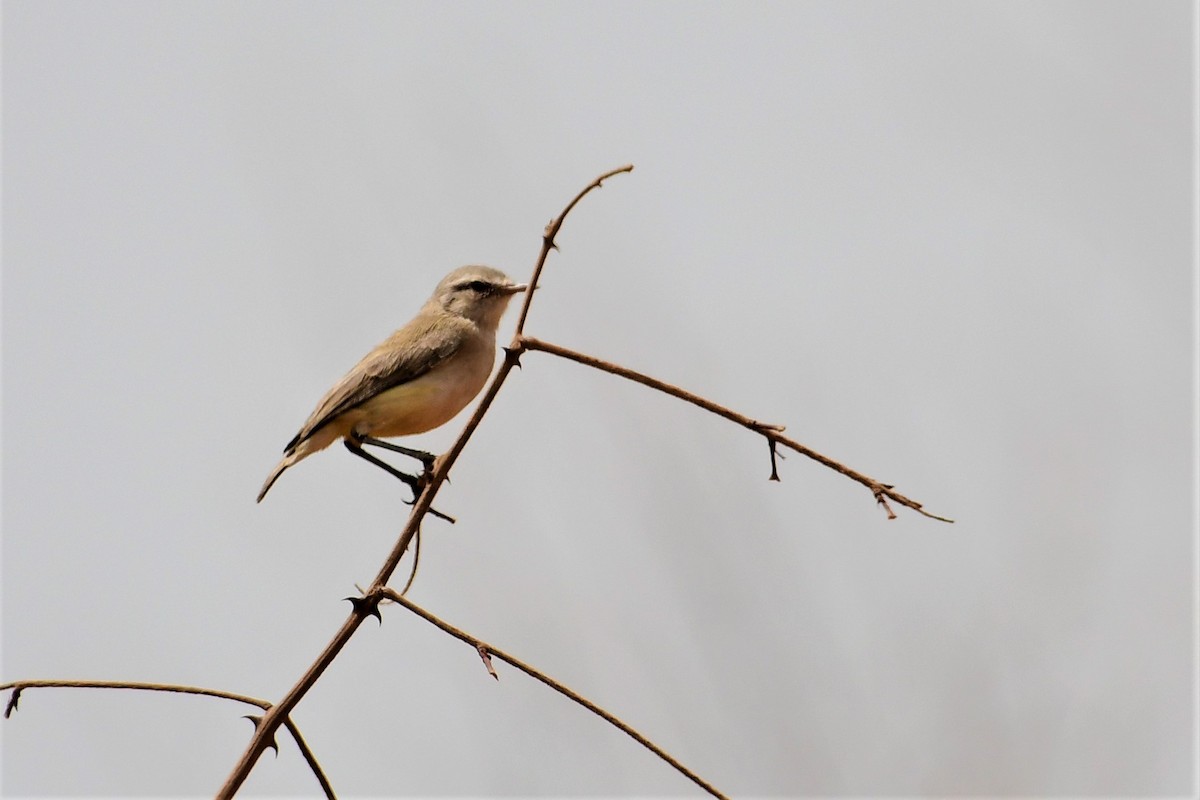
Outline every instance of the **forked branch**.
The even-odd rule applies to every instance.
[[[371,585],[366,596],[352,601],[352,612],[320,655],[283,698],[265,712],[250,741],[217,796],[221,798],[232,798],[249,775],[277,729],[330,665],[366,618],[378,615],[376,591],[385,587],[411,543],[455,461],[478,426],[511,371],[517,364],[517,355],[510,349],[463,430],[449,449],[435,460],[432,471],[417,498],[397,541]],[[518,322],[518,338],[523,325],[548,253],[555,248],[555,239],[567,214],[587,194],[600,186],[607,178],[633,169],[633,165],[626,165],[602,175],[582,190],[544,230],[542,248],[531,278]]]
[[[806,456],[867,487],[891,518],[895,518],[889,500],[940,521],[953,521],[924,511],[921,504],[895,492],[893,487],[861,474],[781,434],[784,427],[757,421],[660,380],[603,360],[524,335],[524,328],[537,283],[566,216],[582,198],[612,176],[633,170],[630,164],[603,174],[582,190],[545,229],[541,249],[519,316],[515,334],[504,360],[464,428],[449,450],[437,458],[421,483],[421,490],[399,537],[368,590],[359,597],[351,598],[352,611],[327,646],[278,704],[217,690],[159,684],[138,684],[123,682],[32,681],[0,685],[14,690],[6,715],[15,709],[22,688],[61,686],[171,691],[220,697],[254,705],[264,711],[255,721],[255,732],[217,797],[231,798],[244,782],[263,752],[274,745],[275,732],[281,725],[289,729],[328,797],[334,797],[327,780],[289,716],[369,615],[379,617],[378,603],[385,598],[399,603],[451,635],[473,646],[494,676],[490,657],[495,656],[589,709],[642,744],[716,798],[723,795],[627,725],[567,687],[509,655],[441,621],[386,586],[412,541],[442,484],[523,352],[530,350],[545,352],[626,378],[696,405],[765,437],[770,450],[772,479],[778,480],[776,447],[782,446]]]

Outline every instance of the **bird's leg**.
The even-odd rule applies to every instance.
[[[429,452],[406,447],[366,435],[361,435],[357,437],[362,444],[375,446],[394,451],[421,461],[423,466],[423,471],[419,478],[421,490],[425,483],[429,481],[436,469],[438,457]],[[418,493],[415,489],[413,493]]]
[[[402,472],[389,464],[365,451],[361,444],[366,442],[365,437],[358,437],[352,433],[343,439],[343,443],[349,451],[375,465],[404,482],[413,491],[413,501],[406,501],[408,505],[412,505],[424,487],[421,478]],[[428,512],[453,524],[457,520],[431,507]]]
[[[421,461],[426,472],[432,472],[435,459],[435,455],[425,451],[409,448],[369,436],[358,436],[360,443],[391,450]]]
[[[405,483],[414,492],[414,501],[420,490],[419,479],[415,476],[402,472],[389,464],[365,451],[361,446],[362,441],[352,435],[344,437],[343,442],[349,451],[382,469]]]

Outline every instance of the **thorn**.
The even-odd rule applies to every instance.
[[[499,677],[495,669],[487,646],[481,643],[477,645],[477,651],[489,674],[498,681]]]
[[[342,599],[351,602],[353,609],[356,614],[374,616],[378,621],[381,626],[382,618],[378,608],[379,603],[378,599],[370,596],[362,596],[358,597],[347,597]]]
[[[893,487],[882,484],[878,484],[873,488],[873,492],[878,504],[884,508],[887,514],[887,517],[890,521],[898,518],[888,503],[885,492]]]
[[[768,438],[769,451],[771,463],[771,474],[769,477],[769,481],[781,482],[777,468],[777,459],[783,459],[783,456],[777,452],[777,445],[774,439]]]
[[[451,524],[456,524],[457,520],[453,517],[430,507],[427,513],[444,520]],[[414,497],[410,500],[401,501],[406,505],[413,506],[416,504],[419,494],[414,493]],[[449,484],[449,476],[444,480]]]
[[[523,368],[520,359],[522,351],[516,348],[504,347],[503,349],[505,353],[505,360],[518,368]]]
[[[19,700],[23,687],[19,686],[13,687],[13,689],[4,714],[4,718],[10,718],[12,713],[18,709]]]
[[[258,715],[243,715],[243,718],[250,720],[253,724],[256,731],[259,729],[263,720],[263,717]],[[275,736],[273,733],[271,739],[268,743],[267,746],[273,750],[277,759],[279,751]]]
[[[455,524],[457,520],[455,518],[436,510],[431,507],[428,512],[433,515],[446,521],[451,524]]]

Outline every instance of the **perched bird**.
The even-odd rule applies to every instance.
[[[418,457],[422,454],[378,439],[423,433],[446,423],[467,405],[483,387],[494,366],[497,326],[512,296],[528,288],[513,282],[502,271],[484,266],[464,266],[446,275],[414,318],[371,351],[324,396],[294,438],[285,446],[284,456],[267,477],[258,496],[260,502],[284,470],[341,438],[349,450],[415,485],[415,480],[363,451],[362,443],[377,445]]]

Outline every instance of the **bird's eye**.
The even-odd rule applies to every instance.
[[[488,282],[480,280],[476,280],[468,283],[468,288],[476,292],[483,294],[489,294],[492,290],[492,286]]]

